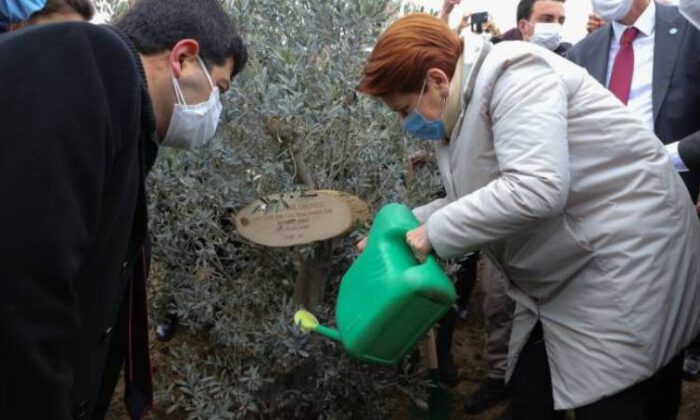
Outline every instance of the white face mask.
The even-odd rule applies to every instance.
[[[592,0],[593,10],[594,12],[607,22],[618,21],[624,18],[631,10],[634,0]]]
[[[175,77],[171,76],[177,99],[166,135],[160,145],[181,149],[196,149],[212,138],[216,131],[222,108],[219,90],[213,83],[208,71],[203,61],[198,57],[199,63],[212,88],[211,95],[207,101],[194,105],[187,104],[178,81]]]
[[[679,5],[680,11],[683,16],[687,18],[694,26],[700,29],[700,0],[680,0]]]
[[[562,25],[558,23],[536,23],[534,27],[534,32],[529,41],[535,44],[553,51],[561,44],[562,32]]]

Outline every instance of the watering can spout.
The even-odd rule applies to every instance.
[[[320,325],[315,329],[315,332],[328,338],[338,342],[341,342],[341,337],[339,331],[335,329]]]
[[[309,312],[304,310],[296,311],[294,318],[295,323],[304,333],[315,332],[335,341],[341,342],[341,337],[338,330],[321,325],[319,323],[315,316]]]

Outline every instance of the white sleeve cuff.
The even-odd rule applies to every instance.
[[[677,172],[688,172],[689,170],[681,158],[678,152],[678,148],[679,142],[675,142],[665,146],[666,150],[670,157],[674,167]]]

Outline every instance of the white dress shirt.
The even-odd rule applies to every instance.
[[[637,20],[634,25],[640,32],[633,43],[634,57],[634,69],[628,105],[629,109],[645,123],[650,130],[654,131],[654,121],[652,99],[655,36],[655,24],[656,10],[655,1],[651,0],[647,8]],[[608,87],[616,56],[620,48],[620,41],[624,32],[629,27],[617,22],[612,22],[613,34],[610,45],[607,76],[607,83]]]

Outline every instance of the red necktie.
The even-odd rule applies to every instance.
[[[609,83],[609,90],[616,96],[627,106],[629,98],[634,68],[634,52],[632,43],[636,38],[639,33],[638,29],[634,27],[628,27],[623,34],[620,43],[620,48],[615,58],[614,64]]]

